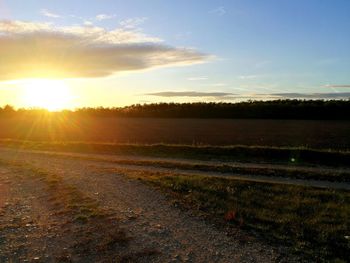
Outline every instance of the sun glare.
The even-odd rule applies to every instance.
[[[50,111],[62,110],[62,109],[71,107],[72,95],[69,86],[62,80],[35,79],[36,80],[28,80],[23,83],[24,92],[23,93],[23,100],[27,107],[35,107],[44,108]]]

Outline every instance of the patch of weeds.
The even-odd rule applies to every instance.
[[[350,256],[350,240],[345,237],[349,235],[350,193],[346,191],[287,185],[277,185],[265,183],[246,182],[224,178],[217,178],[201,176],[185,176],[173,174],[158,174],[150,172],[126,172],[132,177],[151,183],[164,191],[179,202],[185,208],[195,210],[222,225],[230,225],[244,229],[253,233],[258,233],[259,236],[276,244],[284,244],[291,248],[292,252],[301,255],[307,259],[322,262],[347,260]]]

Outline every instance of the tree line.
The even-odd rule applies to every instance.
[[[325,119],[332,120],[350,120],[350,100],[275,100],[273,101],[251,101],[235,103],[167,103],[139,104],[123,107],[87,107],[75,109],[74,111],[68,110],[64,110],[59,112],[51,113],[43,109],[15,109],[9,105],[0,108],[0,116],[11,116],[30,115],[34,116],[42,114],[53,114],[64,115],[68,117],[90,116],[97,117],[157,118],[247,118],[270,119],[310,119],[321,120]]]

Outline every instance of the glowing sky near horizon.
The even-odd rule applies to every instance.
[[[346,0],[323,1],[319,0],[265,0],[227,0],[215,1],[183,0],[123,1],[119,0],[87,1],[0,0],[0,106],[10,104],[16,107],[44,107],[54,109],[90,106],[121,106],[136,103],[158,102],[217,101],[233,101],[251,99],[290,98],[328,98],[342,99],[350,97],[350,2]]]

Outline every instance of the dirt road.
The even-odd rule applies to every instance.
[[[29,154],[32,156],[41,156],[61,158],[83,159],[101,162],[109,163],[110,165],[131,170],[135,170],[159,172],[171,172],[175,171],[179,174],[188,175],[199,175],[219,177],[227,177],[231,179],[279,184],[297,185],[324,188],[328,188],[346,190],[350,190],[350,183],[348,179],[350,176],[350,168],[339,168],[303,166],[288,166],[284,164],[252,163],[192,160],[184,159],[138,156],[134,156],[99,154],[92,154],[65,152],[59,152],[36,150],[15,150],[11,148],[0,148],[0,154],[11,155],[14,159],[19,154]],[[343,180],[335,181],[311,179],[295,178],[287,176],[279,176],[291,173],[295,174],[306,174],[305,177],[312,175],[317,178],[327,177],[334,178],[346,175],[347,179]],[[248,169],[249,173],[233,172],[221,172],[209,169],[221,166],[243,171]],[[271,175],[265,175],[261,171],[271,170]]]
[[[240,231],[234,235],[223,232],[187,211],[183,211],[173,205],[159,192],[137,181],[129,179],[122,174],[113,173],[109,168],[116,164],[48,155],[25,152],[7,151],[0,152],[0,262],[169,262],[289,262],[293,260],[282,255],[283,248],[273,247]]]

